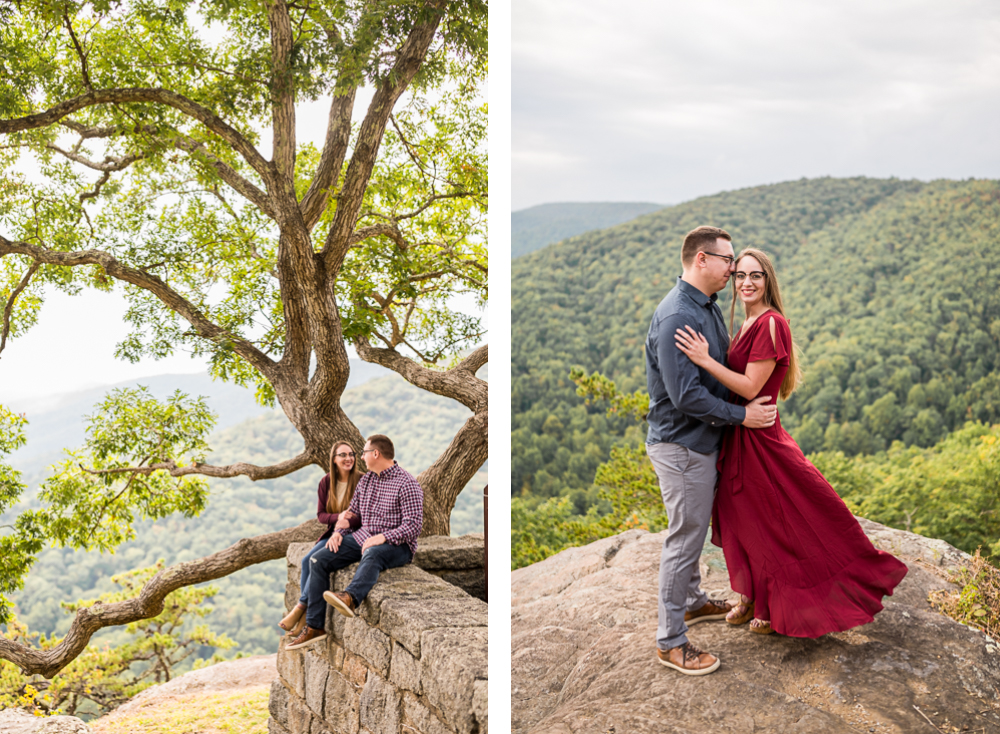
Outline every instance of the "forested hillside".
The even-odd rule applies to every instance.
[[[547,245],[588,231],[607,228],[627,221],[644,214],[663,208],[661,204],[618,202],[597,202],[593,203],[558,203],[544,204],[511,213],[511,257],[515,258],[537,250]]]
[[[210,480],[211,494],[207,509],[197,518],[187,519],[174,515],[164,521],[136,523],[136,538],[122,545],[114,555],[55,549],[44,551],[15,599],[17,617],[33,631],[64,633],[71,620],[58,603],[92,597],[115,588],[109,578],[116,573],[151,565],[161,558],[170,564],[214,553],[239,539],[296,525],[316,514],[316,488],[323,471],[313,466],[279,479],[253,482],[246,478]],[[433,462],[471,413],[457,402],[416,389],[394,374],[348,389],[341,403],[363,434],[382,432],[393,438],[399,463],[415,475]],[[212,601],[216,610],[204,620],[211,630],[237,640],[238,647],[229,653],[259,654],[275,652],[281,631],[274,624],[282,617],[286,572],[283,560],[250,567],[213,583],[221,589]],[[266,465],[292,456],[301,450],[302,439],[281,412],[273,411],[218,432],[210,438],[213,462],[241,460]],[[459,498],[452,515],[452,533],[482,532],[482,488],[487,482],[485,465]],[[115,641],[124,637],[122,628],[111,628],[94,639]]]
[[[852,456],[886,449],[893,440],[921,447],[931,446],[970,419],[1000,421],[1000,379],[996,373],[1000,340],[1000,183],[992,181],[914,181],[828,178],[798,181],[728,192],[671,207],[604,231],[589,233],[514,260],[512,267],[512,493],[530,497],[568,496],[579,513],[595,499],[592,481],[597,467],[630,429],[630,442],[639,442],[642,432],[628,419],[605,416],[604,405],[585,406],[567,375],[573,366],[606,374],[625,392],[646,387],[642,347],[651,314],[680,273],[679,249],[683,234],[702,223],[725,227],[734,237],[735,250],[751,245],[766,249],[775,259],[795,337],[802,350],[805,383],[781,409],[783,422],[807,452],[830,449]],[[729,294],[721,299],[728,316]]]

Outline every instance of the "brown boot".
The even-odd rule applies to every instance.
[[[719,659],[708,653],[700,650],[688,642],[665,651],[657,649],[657,654],[659,662],[686,675],[704,675],[714,672],[720,665]]]
[[[323,595],[324,599],[339,612],[344,615],[350,617],[355,617],[355,607],[353,599],[347,592],[336,592],[326,591]]]
[[[327,636],[325,630],[306,626],[299,636],[286,646],[285,650],[292,650],[302,648],[324,640]]]
[[[689,626],[702,622],[720,620],[725,619],[732,608],[731,603],[724,601],[716,601],[710,600],[699,609],[692,611],[685,612],[685,623]]]

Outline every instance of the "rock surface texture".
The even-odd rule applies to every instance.
[[[0,711],[0,734],[89,734],[90,730],[82,720],[76,717],[70,716],[37,717],[18,709],[7,709]]]
[[[273,734],[488,734],[487,675],[487,605],[462,589],[476,590],[475,574],[482,578],[483,540],[479,534],[457,538],[439,537],[422,538],[413,564],[384,572],[354,618],[348,619],[328,607],[326,621],[327,639],[308,648],[286,651],[287,638],[282,639],[277,661],[279,676],[271,685],[269,731]],[[299,597],[300,560],[314,544],[294,544],[289,547],[286,604],[290,609]],[[356,571],[355,565],[331,575],[331,589],[343,591]]]
[[[876,547],[895,553],[911,570],[871,624],[814,640],[751,634],[747,624],[736,628],[722,621],[694,625],[688,634],[692,643],[722,658],[719,671],[704,677],[684,676],[657,663],[655,652],[657,579],[660,551],[665,535],[634,530],[578,548],[574,548],[512,573],[512,725],[516,733],[587,734],[669,732],[688,734],[766,732],[814,734],[859,732],[903,734],[938,731],[1000,734],[1000,650],[996,641],[933,610],[927,601],[929,591],[952,587],[944,572],[963,563],[967,556],[946,543],[859,520]],[[700,562],[704,589],[713,597],[732,597],[722,551],[707,543]]]

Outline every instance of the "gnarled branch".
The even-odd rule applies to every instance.
[[[475,371],[488,361],[488,345],[483,345],[453,368],[442,371],[427,368],[391,349],[373,347],[366,337],[360,336],[353,341],[358,354],[364,361],[380,365],[396,372],[413,385],[427,391],[454,399],[476,413],[486,411],[488,404],[488,384],[475,376]]]
[[[220,578],[252,565],[285,557],[289,543],[314,540],[325,528],[319,522],[311,520],[298,526],[281,531],[242,539],[224,550],[197,560],[176,564],[160,571],[144,585],[138,597],[110,604],[96,603],[90,607],[78,610],[65,638],[54,648],[43,651],[0,637],[0,657],[16,664],[24,675],[40,674],[50,679],[77,657],[87,645],[93,634],[106,627],[126,624],[155,617],[163,611],[165,597],[176,589]]]
[[[200,475],[221,478],[230,478],[243,475],[255,481],[278,478],[294,472],[312,463],[311,454],[304,452],[293,458],[270,466],[262,467],[244,462],[240,462],[225,466],[216,466],[198,463],[179,467],[174,460],[144,466],[97,470],[88,469],[81,464],[80,468],[89,474],[100,475],[129,474],[133,476],[147,476],[159,470],[164,470],[174,477],[193,475]]]

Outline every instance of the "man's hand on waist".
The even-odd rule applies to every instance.
[[[777,415],[777,410],[776,405],[767,405],[766,403],[771,400],[771,396],[760,396],[755,399],[745,406],[746,410],[746,415],[742,425],[745,427],[755,429],[771,427],[775,422]]]

